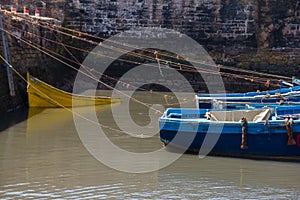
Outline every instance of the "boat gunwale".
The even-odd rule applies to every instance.
[[[191,123],[197,124],[201,123],[206,124],[239,124],[240,126],[241,122],[239,121],[214,121],[204,118],[196,118],[190,119],[174,118],[162,117],[158,119],[161,122],[171,122],[182,123],[186,123],[193,124]],[[257,122],[252,122],[250,121],[246,123],[251,124],[264,124],[265,126],[270,125],[273,123],[284,123],[285,126],[285,120],[279,119],[281,120],[264,120]],[[300,119],[292,121],[297,124],[299,123],[300,125]],[[265,123],[268,122],[268,124]]]
[[[40,87],[39,83],[35,83],[35,81],[39,82],[43,85],[45,85],[50,88],[65,94],[67,95],[71,95],[73,99],[75,97],[91,98],[95,98],[99,99],[97,98],[106,99],[120,99],[118,98],[113,98],[106,96],[90,96],[86,95],[78,94],[67,92],[63,90],[57,88],[39,79],[34,77],[31,75],[29,75],[29,79],[28,79],[27,83],[29,86],[30,88],[30,83],[33,83],[33,85],[38,85]],[[34,88],[32,89],[36,90],[38,89]],[[33,78],[34,80],[30,79]]]
[[[200,101],[217,100],[234,100],[238,99],[243,100],[253,100],[251,99],[257,100],[262,99],[267,95],[263,95],[247,96],[208,96],[202,97],[198,95],[196,95],[196,99]],[[287,97],[292,96],[290,97],[295,97],[294,94],[299,94],[300,96],[300,91],[290,91],[292,92],[283,93],[281,94],[280,92],[280,96],[279,98],[276,94],[272,95],[265,99],[282,99],[282,97]]]

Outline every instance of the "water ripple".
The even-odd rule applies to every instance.
[[[211,200],[222,199],[249,199],[247,200],[256,199],[297,199],[300,195],[299,191],[282,189],[277,189],[270,187],[259,187],[255,188],[247,187],[240,188],[227,182],[209,183],[205,180],[203,182],[199,181],[183,182],[179,180],[164,180],[153,191],[153,187],[149,186],[145,185],[136,189],[137,185],[131,184],[125,185],[120,183],[118,184],[107,185],[77,186],[70,188],[59,188],[53,185],[49,187],[49,184],[36,183],[19,183],[0,186],[0,195],[1,199],[50,199],[109,199],[107,198],[116,199],[206,199]]]

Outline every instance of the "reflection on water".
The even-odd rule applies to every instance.
[[[27,119],[28,113],[27,115],[28,110],[24,108],[23,108],[16,111],[9,112],[0,114],[0,131],[2,131],[11,126],[17,123]]]
[[[185,155],[168,167],[152,173],[140,174],[129,174],[116,171],[105,166],[92,157],[83,146],[76,132],[72,114],[68,111],[63,109],[51,109],[39,110],[29,110],[27,120],[14,125],[0,133],[0,199],[51,199],[55,198],[68,199],[167,199],[278,199],[300,199],[300,186],[299,163],[261,161],[215,157],[208,157],[200,160],[196,155]],[[129,136],[123,133],[110,130],[107,134],[109,138],[117,144],[122,144],[122,148],[140,152],[141,146],[146,149],[159,148],[161,144],[157,135],[140,144],[138,139],[131,140]],[[110,107],[103,107],[96,110],[102,124],[116,126],[107,119],[110,112]],[[136,113],[136,115],[143,115],[146,113]]]

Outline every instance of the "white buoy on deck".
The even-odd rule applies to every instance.
[[[17,8],[11,7],[11,11],[12,13],[16,13],[17,10],[15,9]]]
[[[39,10],[35,10],[35,15],[36,17],[40,17],[40,11]]]

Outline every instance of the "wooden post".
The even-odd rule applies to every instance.
[[[5,58],[8,63],[12,63],[10,61],[10,55],[8,42],[6,32],[4,30],[3,19],[3,15],[1,11],[0,14],[0,26],[2,34],[2,38],[3,44],[4,54]],[[8,80],[9,87],[11,96],[15,96],[15,91],[14,82],[13,78],[12,71],[11,67],[6,63],[4,63],[6,67]]]
[[[248,139],[246,139],[248,131],[248,123],[246,118],[244,116],[241,120],[242,132],[242,140],[240,148],[243,150],[248,149],[247,145],[247,141],[246,140]]]

